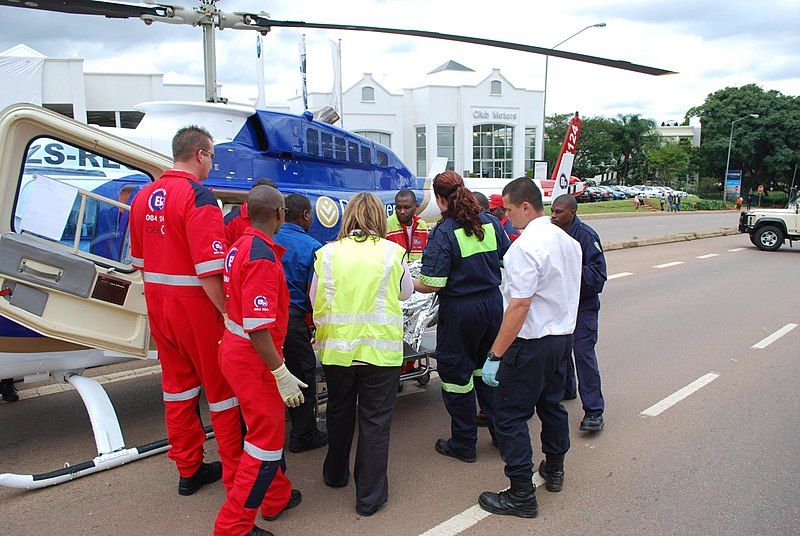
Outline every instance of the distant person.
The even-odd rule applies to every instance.
[[[637,213],[641,205],[640,195],[638,194],[634,196],[634,204],[635,210]]]
[[[395,212],[387,218],[387,240],[394,242],[403,247],[406,252],[406,261],[412,262],[422,258],[422,252],[428,240],[428,228],[426,222],[415,214],[419,206],[414,191],[407,189],[402,189],[395,195]]]
[[[250,220],[246,201],[238,207],[233,208],[224,218],[226,240],[228,247],[245,233],[244,232],[250,225]],[[277,189],[276,184],[271,179],[262,178],[255,182],[251,188],[263,185],[269,186]]]
[[[476,191],[473,191],[472,193],[476,200],[483,210],[483,211],[487,213],[491,213],[489,207],[489,203],[488,199],[484,193]]]
[[[660,202],[660,210],[663,211],[665,210],[666,200],[666,194],[664,193],[662,193],[659,200]]]
[[[578,379],[577,391],[579,391],[585,415],[580,426],[581,430],[595,432],[603,429],[604,400],[601,387],[601,381],[595,348],[598,338],[598,320],[600,305],[599,296],[607,279],[607,269],[603,251],[599,236],[591,227],[577,217],[577,203],[573,197],[565,194],[553,200],[551,222],[561,228],[581,245],[582,255],[581,289],[573,343],[574,365],[571,355],[568,361],[568,369],[565,399],[575,398],[576,392],[575,371]]]
[[[679,195],[675,195],[674,203],[675,205],[675,212],[680,212],[681,200],[681,196]]]
[[[669,212],[673,212],[674,210],[674,197],[672,193],[669,193],[667,197],[668,206],[669,208]]]
[[[16,388],[14,384],[13,378],[8,378],[0,381],[0,394],[2,395],[2,399],[7,402],[15,402],[19,400],[19,396]]]
[[[513,242],[520,234],[519,230],[514,229],[509,217],[506,214],[502,196],[498,194],[491,194],[488,199],[488,204],[491,214],[498,218],[509,239]]]
[[[288,317],[288,328],[284,345],[284,357],[288,371],[310,387],[303,388],[304,402],[288,410],[292,425],[289,437],[289,451],[295,453],[311,450],[327,445],[328,439],[326,434],[318,430],[316,423],[315,404],[316,357],[311,344],[312,336],[309,325],[312,309],[308,294],[313,279],[315,254],[322,245],[307,233],[313,222],[311,201],[301,194],[291,194],[285,197],[286,212],[285,221],[274,237],[275,242],[286,250],[281,258],[291,298]]]
[[[738,196],[736,200],[736,210],[740,210],[742,206],[743,200],[741,196]]]
[[[749,192],[747,196],[747,207],[746,205],[747,210],[750,210],[752,206],[753,196],[752,192]]]

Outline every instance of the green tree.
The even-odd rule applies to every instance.
[[[759,118],[749,118],[735,123],[731,146],[730,169],[743,169],[742,191],[747,192],[761,184],[787,192],[794,166],[800,159],[800,98],[786,95],[774,90],[766,91],[753,83],[740,87],[727,87],[708,95],[704,103],[687,111],[686,117],[700,116],[702,128],[702,137],[698,158],[700,173],[704,176],[715,176],[721,184],[725,169],[732,122],[750,114],[759,114]]]
[[[647,158],[650,170],[653,171],[661,183],[678,188],[683,188],[685,184],[686,175],[690,172],[692,159],[692,147],[688,140],[683,140],[679,142],[669,141],[664,140],[658,145],[647,150]]]

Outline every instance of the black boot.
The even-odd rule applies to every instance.
[[[269,521],[273,521],[277,520],[284,511],[294,508],[302,502],[302,495],[300,491],[296,489],[291,489],[290,493],[290,497],[286,506],[276,514],[273,516],[267,516],[262,514],[262,518]]]
[[[220,461],[209,463],[203,463],[192,477],[181,477],[179,483],[178,491],[179,495],[187,496],[192,494],[199,490],[202,486],[218,481],[222,476],[222,465]]]
[[[255,525],[254,525],[252,529],[248,532],[246,536],[275,536],[269,531],[261,528]]]
[[[19,400],[19,396],[16,389],[14,385],[13,379],[9,378],[0,381],[0,394],[2,395],[2,399],[7,402],[15,402]]]
[[[545,486],[548,491],[555,492],[562,491],[564,479],[563,458],[560,464],[552,461],[548,457],[547,461],[543,460],[541,461],[538,472],[541,477],[546,481]]]
[[[290,439],[289,451],[293,453],[299,453],[319,448],[328,445],[328,438],[327,434],[315,429],[313,433],[310,437],[300,440]]]
[[[511,515],[524,518],[535,518],[538,514],[538,509],[535,492],[535,487],[531,481],[517,481],[516,479],[512,481],[512,487],[499,493],[489,492],[485,492],[481,494],[478,501],[481,508],[492,513],[502,515]]]
[[[580,425],[580,430],[584,431],[597,432],[601,431],[604,426],[603,414],[595,415],[590,415],[586,414]]]
[[[446,456],[452,457],[467,463],[472,463],[476,461],[476,456],[473,454],[464,453],[452,448],[449,440],[442,439],[438,439],[435,444],[435,451]]]

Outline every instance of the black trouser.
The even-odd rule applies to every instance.
[[[388,500],[388,483],[387,472],[390,431],[401,367],[380,367],[372,365],[354,365],[350,367],[323,365],[328,390],[327,417],[329,444],[323,468],[323,476],[326,484],[337,487],[346,486],[350,474],[349,463],[357,409],[359,430],[354,470],[357,509],[371,511]]]
[[[493,399],[495,390],[482,382],[480,372],[485,362],[486,356],[500,328],[503,314],[502,296],[498,288],[475,296],[444,299],[440,300],[436,350],[437,370],[442,382],[442,395],[445,406],[451,417],[451,433],[450,446],[465,455],[472,456],[476,454],[477,431],[476,414],[476,394],[479,405],[486,417],[490,434],[494,435]]]
[[[284,346],[284,353],[286,368],[295,376],[310,387],[301,390],[305,399],[304,403],[297,407],[288,409],[292,425],[289,443],[312,439],[316,432],[315,399],[315,380],[316,358],[311,343],[311,334],[304,318],[289,315],[288,328]]]
[[[577,389],[580,395],[584,412],[588,416],[602,415],[604,411],[604,399],[602,394],[601,381],[595,348],[598,338],[598,318],[597,311],[579,311],[573,336],[574,366],[571,355],[567,360],[567,370],[566,393],[571,394],[576,394],[576,384],[575,375],[577,371]]]
[[[495,394],[495,430],[502,457],[506,464],[505,473],[513,482],[517,480],[530,482],[533,476],[533,456],[528,424],[535,410],[542,423],[541,434],[542,452],[560,459],[569,449],[568,415],[561,403],[565,387],[567,362],[572,350],[572,335],[557,336],[547,336],[540,339],[516,339],[504,354],[496,377],[499,385]]]

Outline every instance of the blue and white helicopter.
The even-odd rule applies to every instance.
[[[206,103],[155,102],[139,105],[145,115],[136,129],[101,129],[77,122],[31,104],[13,105],[0,113],[0,378],[24,378],[26,382],[53,379],[74,385],[88,410],[99,454],[91,460],[48,473],[33,475],[0,473],[0,486],[40,489],[167,450],[166,441],[127,448],[114,409],[101,384],[82,375],[87,368],[155,356],[150,344],[141,275],[131,267],[128,257],[127,231],[129,203],[139,190],[171,166],[170,142],[173,132],[187,124],[204,125],[216,139],[214,169],[205,184],[213,189],[225,211],[243,202],[253,182],[265,177],[275,181],[283,193],[299,192],[310,198],[317,214],[312,234],[323,242],[335,237],[341,214],[350,196],[363,190],[379,196],[391,212],[395,193],[404,187],[414,190],[421,201],[420,215],[434,222],[439,217],[430,189],[431,178],[444,169],[444,159],[436,160],[427,177],[416,177],[389,148],[314,118],[313,114],[292,115],[225,103],[216,93],[214,30],[224,29],[254,30],[266,35],[274,27],[365,31],[449,40],[548,55],[655,75],[669,75],[670,71],[569,52],[500,41],[422,31],[271,19],[267,13],[227,13],[218,9],[216,0],[204,0],[194,9],[168,4],[85,0],[24,2],[0,0],[2,6],[91,15],[200,26],[204,30]],[[556,181],[551,196],[571,189],[567,182]]]

